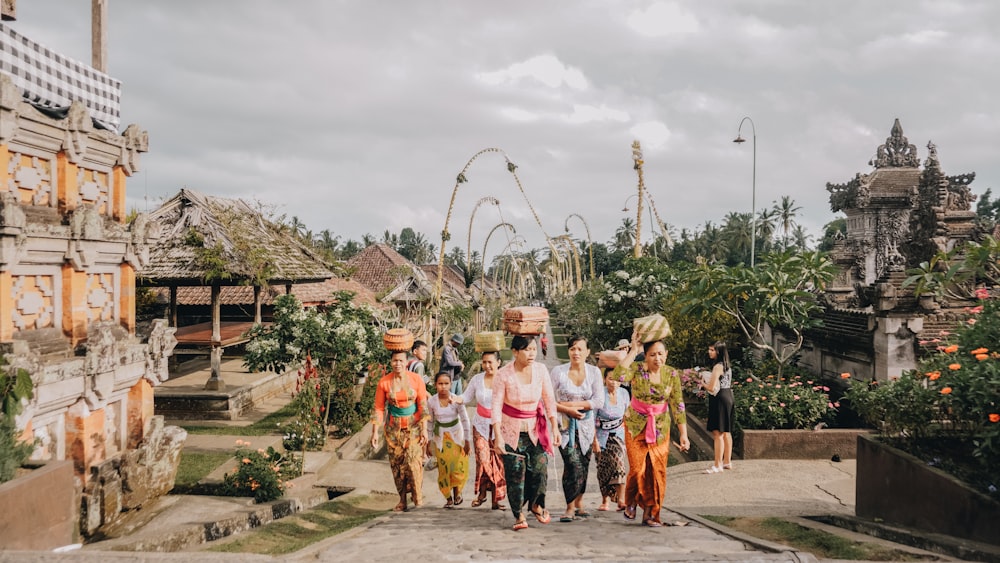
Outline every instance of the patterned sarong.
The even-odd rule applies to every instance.
[[[518,520],[525,504],[531,510],[537,507],[544,508],[547,479],[547,466],[548,458],[542,446],[538,443],[533,444],[528,433],[522,432],[519,436],[515,449],[506,444],[507,452],[503,455],[504,472],[507,485],[507,491],[510,507],[514,517]]]
[[[432,452],[437,461],[438,473],[437,485],[439,489],[446,498],[451,498],[453,488],[458,488],[460,492],[468,479],[468,457],[462,446],[453,441],[450,432],[445,431],[442,441],[442,448],[439,450],[434,442],[432,442]]]
[[[660,509],[666,486],[666,472],[670,443],[669,436],[656,443],[647,443],[645,433],[633,436],[626,425],[625,431],[626,441],[626,450],[629,462],[629,469],[625,489],[625,501],[627,505],[642,507],[644,520],[659,521]]]
[[[494,504],[506,498],[507,492],[507,486],[504,474],[504,468],[502,459],[496,452],[487,438],[473,430],[474,446],[476,461],[475,494],[479,497],[484,497],[487,491],[492,490],[494,494]]]
[[[617,435],[610,435],[605,446],[597,457],[597,470],[598,480],[602,496],[618,501],[615,486],[624,484],[626,476],[625,459],[625,453],[623,443]]]
[[[421,487],[423,479],[423,453],[420,443],[420,426],[411,417],[404,417],[388,416],[384,428],[387,454],[397,491],[401,496],[411,492],[415,503],[422,503]]]
[[[570,445],[559,448],[563,462],[562,486],[567,505],[585,492],[589,469],[591,448],[587,446],[586,453],[583,452],[579,441],[575,441]]]

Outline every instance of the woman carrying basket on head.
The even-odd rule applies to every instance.
[[[476,463],[476,472],[474,487],[477,498],[471,503],[471,507],[478,507],[486,501],[488,491],[492,491],[492,509],[497,510],[507,508],[500,502],[506,498],[506,483],[502,458],[492,447],[491,430],[493,387],[496,372],[500,364],[499,353],[494,351],[482,352],[481,363],[483,371],[472,378],[460,399],[462,403],[469,405],[475,404],[476,410],[472,418],[473,440]]]

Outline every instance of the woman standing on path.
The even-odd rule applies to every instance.
[[[575,335],[568,340],[569,363],[552,368],[551,377],[560,423],[559,428],[561,436],[560,453],[564,462],[562,484],[567,507],[559,522],[570,522],[579,517],[589,517],[590,513],[583,508],[582,501],[586,486],[592,448],[595,437],[595,427],[593,423],[593,412],[604,405],[604,394],[601,383],[601,373],[598,368],[585,362],[590,352],[585,339]]]
[[[384,427],[387,452],[400,501],[393,510],[399,512],[407,510],[407,493],[409,493],[414,506],[422,506],[423,452],[428,437],[426,425],[427,409],[427,390],[419,375],[406,370],[407,352],[392,352],[390,363],[391,372],[381,378],[376,387],[371,445],[373,449],[379,449],[379,428]]]
[[[461,401],[467,405],[476,404],[476,410],[472,420],[474,446],[476,462],[475,492],[478,497],[472,502],[471,507],[477,507],[485,502],[488,490],[493,492],[492,510],[507,508],[499,502],[506,498],[507,489],[502,458],[492,447],[490,426],[491,426],[494,377],[500,362],[499,353],[489,351],[483,353],[481,357],[482,372],[474,376],[461,397]]]
[[[560,434],[552,431],[556,428],[556,408],[549,373],[544,365],[534,361],[537,353],[535,338],[517,335],[512,340],[513,361],[497,371],[493,384],[492,421],[494,432],[494,450],[502,456],[510,508],[515,518],[514,531],[529,527],[522,510],[526,504],[539,523],[546,524],[552,519],[545,505],[548,455],[552,454],[552,444],[559,445]]]
[[[727,349],[725,342],[719,341],[708,348],[708,355],[713,364],[710,380],[703,386],[712,390],[718,383],[719,389],[715,395],[709,395],[709,400],[707,429],[712,432],[714,448],[714,465],[704,472],[708,474],[720,473],[727,469],[732,469],[732,431],[734,416],[734,398],[731,387],[732,383],[732,372]]]
[[[468,455],[471,448],[471,426],[466,409],[462,404],[452,400],[451,389],[451,374],[443,371],[438,373],[435,377],[436,394],[429,399],[428,408],[433,429],[432,441],[427,446],[437,462],[438,472],[438,486],[446,500],[445,508],[461,505],[463,501],[461,491],[468,478]]]
[[[679,450],[686,451],[690,446],[687,434],[685,407],[682,397],[680,377],[677,370],[665,365],[667,354],[664,342],[656,341],[640,344],[638,333],[633,332],[630,351],[612,373],[621,382],[631,384],[632,396],[625,418],[625,438],[629,467],[625,490],[625,519],[635,520],[637,505],[643,508],[643,524],[652,527],[661,527],[660,510],[666,487],[666,471],[669,453],[671,413],[678,427],[680,438]],[[644,354],[644,363],[632,364],[641,347]]]
[[[625,435],[623,426],[624,416],[630,401],[630,395],[612,374],[612,370],[608,368],[605,372],[605,401],[603,406],[595,411],[596,434],[593,446],[597,461],[598,480],[602,496],[602,503],[598,510],[605,511],[609,510],[609,502],[611,498],[616,502],[619,512],[625,509],[624,485],[626,476],[625,455]]]

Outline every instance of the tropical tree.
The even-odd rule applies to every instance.
[[[733,318],[751,346],[770,354],[778,364],[779,377],[783,367],[802,346],[804,329],[822,324],[817,315],[822,309],[815,294],[834,278],[836,267],[824,254],[815,252],[792,253],[792,251],[767,256],[752,269],[741,265],[732,267],[702,264],[692,270],[684,281],[686,286],[678,293],[678,301],[686,313],[698,314],[720,312]],[[765,339],[765,329],[788,330],[794,336],[789,343],[777,345]]]
[[[796,206],[794,201],[791,197],[786,195],[781,198],[780,202],[775,202],[773,209],[776,220],[783,233],[782,244],[782,249],[787,249],[789,245],[790,235],[794,228],[797,224],[795,220],[797,213],[801,210],[801,206]]]
[[[624,218],[620,227],[615,232],[612,246],[614,250],[627,253],[633,250],[635,243],[635,222],[630,218]]]

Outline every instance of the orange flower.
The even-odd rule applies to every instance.
[[[927,377],[931,380],[937,380],[940,376],[941,375],[939,371],[932,371],[934,372],[930,372],[926,373]]]
[[[1000,414],[996,413],[991,413],[987,416],[989,416],[989,420],[991,423],[995,423],[1000,422]]]
[[[851,374],[846,372],[845,373],[841,373],[840,376],[843,379],[847,379],[851,378]]]
[[[958,351],[959,347],[958,345],[954,344],[946,347],[942,350],[946,353],[953,353]]]
[[[953,363],[948,366],[949,370],[956,371],[960,369],[961,369],[962,365],[957,363]]]
[[[950,387],[945,387],[941,389],[940,393],[944,395],[947,395],[952,393],[952,388]]]
[[[981,347],[971,351],[970,350],[970,354],[974,356],[977,355],[983,354],[987,354],[989,351],[987,348]]]
[[[990,356],[985,353],[981,353],[983,354],[978,354],[974,357],[979,361],[983,361],[989,359]]]
[[[248,458],[243,458],[242,462],[245,464],[250,464],[251,462],[252,461]]]

